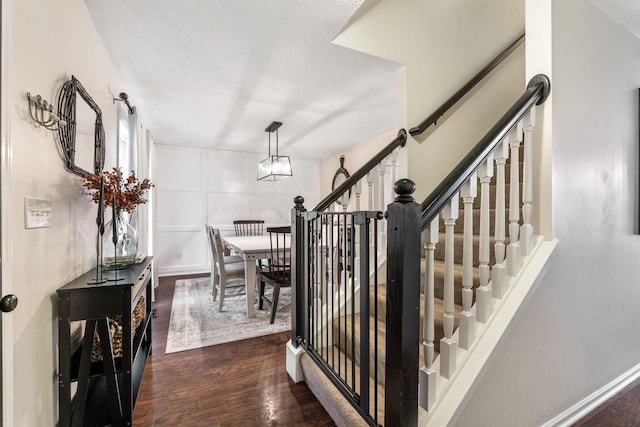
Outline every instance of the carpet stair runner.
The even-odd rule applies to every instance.
[[[379,284],[378,289],[378,297],[375,303],[377,307],[377,318],[374,317],[374,298],[370,298],[370,323],[369,340],[372,344],[377,334],[379,352],[376,361],[374,353],[370,355],[370,375],[373,380],[376,371],[380,385],[378,392],[378,422],[384,425],[384,395],[383,390],[385,370],[386,302],[386,284]],[[360,314],[335,319],[333,326],[334,340],[337,344],[334,350],[334,359],[350,367],[352,358],[355,358],[356,372],[359,379],[360,351]],[[443,324],[443,313],[444,273],[445,229],[443,221],[440,217],[440,241],[435,250],[434,280],[435,302],[434,307],[435,321],[434,358],[439,355],[440,339],[444,337]],[[462,265],[464,218],[464,207],[461,200],[459,217],[454,228],[454,256],[455,260],[454,271],[454,331],[458,326],[459,314],[462,310],[462,281],[463,269]],[[480,216],[480,186],[478,183],[478,193],[473,205],[473,245],[474,263],[473,286],[475,290],[479,285],[478,263]],[[421,260],[420,335],[422,337],[424,310],[424,296],[422,292],[424,288],[425,256],[423,247]],[[495,209],[490,209],[490,236],[494,236],[495,222]],[[490,206],[495,205],[495,177],[490,186]],[[509,243],[508,235],[509,211],[507,207],[505,215],[505,231],[507,235],[505,245]],[[494,241],[493,237],[490,242],[491,266],[495,263]],[[506,207],[508,206],[509,188],[507,183],[505,190]],[[505,168],[506,181],[511,174],[508,162]],[[415,350],[420,352],[420,361],[423,356],[418,341]],[[521,161],[520,166],[520,180],[523,175]],[[373,401],[370,406],[373,414]],[[523,151],[521,146],[520,160]],[[340,340],[336,339],[340,332]]]

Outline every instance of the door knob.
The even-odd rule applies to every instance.
[[[5,312],[10,312],[14,310],[17,306],[18,302],[18,298],[14,295],[13,294],[9,294],[1,298],[0,301],[0,311]]]

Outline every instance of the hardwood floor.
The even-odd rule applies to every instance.
[[[153,353],[146,367],[134,414],[134,426],[187,426],[191,427],[230,426],[335,426],[332,420],[304,383],[294,384],[289,378],[285,370],[285,345],[289,337],[288,332],[172,354],[164,355],[175,280],[179,277],[160,278],[160,286],[156,290],[155,317],[153,325]],[[576,423],[573,427],[640,427],[640,380],[636,380],[622,391]],[[181,277],[206,277],[206,275]]]
[[[285,345],[289,338],[288,332],[172,354],[164,354],[175,281],[178,277],[166,277],[159,280],[160,287],[156,289],[155,317],[153,325],[153,353],[146,367],[134,414],[134,426],[187,426],[191,427],[230,426],[330,426],[335,425],[324,409],[304,383],[294,384],[289,378],[285,369]],[[187,277],[205,277],[209,275],[189,276]]]
[[[611,427],[640,427],[640,378],[627,386],[619,393],[599,406],[593,411],[573,425],[573,427],[600,427],[604,426]]]

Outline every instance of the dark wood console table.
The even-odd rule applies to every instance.
[[[152,322],[152,257],[147,257],[141,263],[133,265],[130,269],[117,271],[120,281],[111,281],[101,284],[88,284],[96,274],[95,268],[57,290],[58,299],[59,405],[60,426],[131,426],[133,411],[147,358],[151,354]],[[121,326],[121,339],[116,346],[112,344],[114,332],[118,328],[114,319],[118,319]],[[132,332],[132,316],[135,309],[137,326]],[[77,385],[75,395],[71,396],[73,383]],[[104,272],[110,277],[116,272]],[[84,328],[78,323],[71,323],[84,321]],[[96,333],[100,340],[93,339]]]

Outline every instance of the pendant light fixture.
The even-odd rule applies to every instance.
[[[292,170],[289,156],[280,156],[278,150],[278,130],[282,125],[282,123],[274,121],[264,130],[269,133],[268,157],[258,164],[257,180],[278,180],[292,176]],[[276,135],[276,146],[275,155],[271,155],[271,135],[274,131]]]

